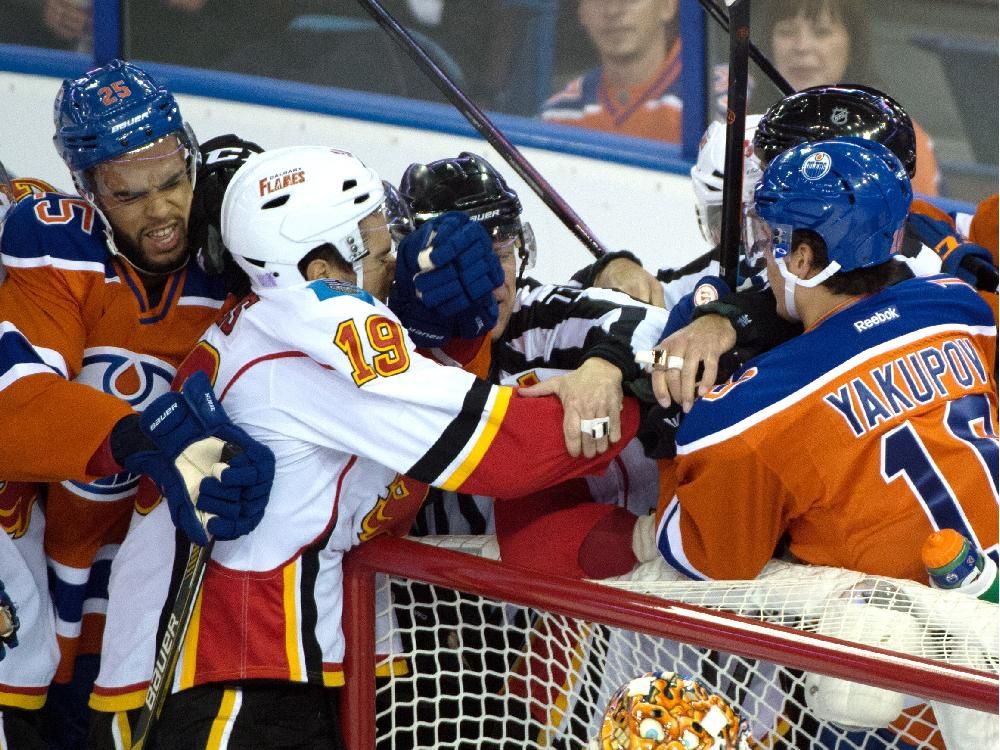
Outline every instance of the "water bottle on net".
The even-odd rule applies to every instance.
[[[996,563],[973,545],[965,536],[952,529],[943,529],[930,534],[922,547],[921,556],[928,573],[930,585],[935,588],[947,590],[957,590],[980,599],[994,603],[998,603],[998,569]]]

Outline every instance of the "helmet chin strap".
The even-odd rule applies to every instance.
[[[829,278],[840,269],[840,264],[835,261],[831,262],[819,273],[808,279],[802,279],[791,272],[786,265],[786,258],[774,258],[780,273],[784,280],[784,299],[786,312],[791,319],[798,322],[801,318],[795,302],[795,290],[797,286],[812,288],[817,286]]]

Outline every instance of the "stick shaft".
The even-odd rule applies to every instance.
[[[791,95],[795,90],[791,85],[770,61],[753,43],[749,42],[748,48],[750,57],[780,91],[783,96]],[[699,0],[704,10],[721,28],[724,32],[729,33],[729,22],[725,13],[713,0]]]
[[[372,17],[408,54],[445,96],[501,156],[595,257],[600,258],[608,252],[606,247],[599,242],[585,223],[546,180],[488,118],[430,57],[419,44],[377,0],[357,0]]]
[[[190,623],[208,562],[211,557],[214,540],[210,540],[207,546],[191,545],[188,559],[165,630],[157,649],[154,670],[137,723],[131,750],[142,750],[148,741],[153,727],[159,716],[173,680],[173,676],[180,652],[180,648]]]
[[[737,270],[739,258],[746,106],[747,100],[748,57],[750,22],[750,0],[737,0],[730,7],[729,87],[727,102],[727,125],[720,253],[720,275],[734,291],[737,285]]]

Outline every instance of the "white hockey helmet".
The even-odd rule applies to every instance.
[[[721,237],[721,220],[725,163],[726,125],[719,121],[712,121],[701,138],[697,161],[690,171],[696,202],[696,214],[703,237],[714,247],[719,244]],[[745,120],[744,153],[744,175],[742,189],[743,205],[752,205],[754,187],[763,172],[759,161],[753,152],[753,138],[762,115],[747,115]]]
[[[358,274],[358,285],[362,286],[361,261],[370,251],[358,223],[382,207],[385,195],[381,178],[351,153],[323,146],[293,146],[253,154],[235,174],[225,193],[221,213],[221,228],[223,242],[237,263],[249,275],[253,289],[291,286],[304,280],[297,263],[314,248],[330,243]]]

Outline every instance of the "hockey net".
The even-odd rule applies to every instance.
[[[862,750],[885,747],[949,749],[998,747],[998,607],[964,595],[937,591],[912,582],[868,576],[842,570],[774,562],[754,581],[692,582],[654,561],[617,580],[590,582],[543,576],[494,561],[496,544],[490,537],[430,537],[417,540],[383,538],[365,544],[348,555],[345,567],[345,624],[347,648],[344,724],[350,750],[417,748],[583,748],[597,733],[607,703],[617,687],[647,671],[668,669],[696,679],[728,699],[748,723],[757,747]],[[373,653],[388,654],[400,668],[374,682]]]

